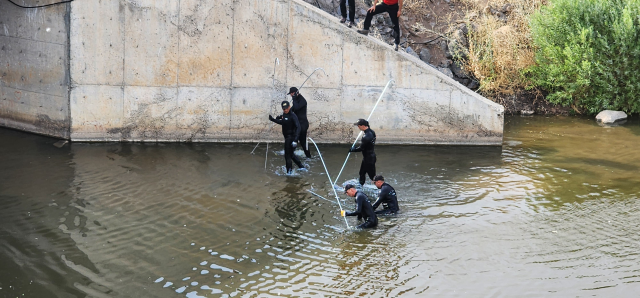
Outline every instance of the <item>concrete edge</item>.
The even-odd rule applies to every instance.
[[[442,73],[436,69],[430,66],[423,61],[403,51],[394,51],[392,46],[385,43],[380,40],[369,36],[365,36],[356,32],[355,29],[351,29],[343,26],[336,17],[312,5],[301,0],[290,0],[290,1],[302,6],[304,6],[313,11],[328,18],[332,22],[340,26],[342,31],[346,34],[350,34],[357,37],[377,44],[381,46],[387,47],[389,51],[394,52],[412,62],[422,69],[427,71],[441,79],[448,84],[458,88],[461,91],[495,108],[500,113],[504,113],[504,108],[503,106],[492,101],[469,89],[458,82]]]

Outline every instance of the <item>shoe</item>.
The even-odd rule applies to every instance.
[[[399,45],[397,44],[394,45],[394,50],[397,51],[398,51]]]
[[[363,35],[367,36],[369,34],[369,30],[364,29],[361,29],[357,30],[357,32]]]
[[[340,19],[340,23],[345,23],[346,21],[346,17],[345,19],[344,17]]]
[[[347,27],[350,28],[355,25],[353,21],[349,21],[348,23],[347,21]]]

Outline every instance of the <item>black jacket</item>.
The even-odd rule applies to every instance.
[[[376,139],[376,136],[374,131],[369,128],[368,128],[364,131],[364,135],[362,138],[360,146],[351,150],[353,152],[359,152],[361,151],[364,157],[371,157],[375,156],[374,147]]]
[[[296,115],[297,116],[299,121],[302,126],[308,126],[307,111],[307,102],[305,98],[301,95],[299,94],[297,95],[292,97],[293,104],[292,109],[292,110]]]
[[[383,183],[379,193],[379,197],[377,201],[372,206],[374,210],[382,203],[384,210],[389,210],[387,211],[395,212],[399,211],[399,206],[397,200],[397,196],[394,188],[387,183]]]
[[[282,125],[282,133],[285,138],[290,137],[297,139],[299,135],[301,130],[301,126],[297,117],[296,114],[290,111],[288,114],[284,114],[273,119],[270,115],[268,119],[278,124]]]
[[[355,198],[356,205],[357,207],[356,211],[352,212],[346,212],[345,215],[348,216],[355,216],[362,217],[367,222],[377,224],[377,217],[375,213],[373,208],[370,203],[367,196],[363,192],[357,191]]]

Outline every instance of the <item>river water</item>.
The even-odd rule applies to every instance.
[[[272,297],[276,296],[331,297],[367,296],[372,297],[636,297],[640,291],[640,150],[640,124],[636,119],[618,127],[600,127],[591,119],[560,117],[506,117],[503,147],[378,146],[378,170],[397,191],[402,212],[397,216],[381,218],[378,228],[359,232],[347,229],[317,153],[307,161],[310,170],[282,176],[281,144],[271,144],[265,170],[265,143],[250,154],[255,144],[68,144],[59,149],[53,145],[57,140],[0,128],[0,297]],[[347,153],[348,145],[320,145],[330,173],[335,178]],[[339,183],[356,177],[361,157],[352,155]],[[339,194],[346,209],[353,210],[354,200]],[[349,217],[349,225],[357,225],[357,219]],[[332,202],[310,194],[310,189]]]

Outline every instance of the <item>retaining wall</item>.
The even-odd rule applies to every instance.
[[[23,119],[23,130],[38,131],[38,118],[55,119],[63,138],[65,129],[73,141],[194,141],[235,142],[280,141],[279,127],[272,129],[267,117],[280,112],[279,106],[289,86],[299,86],[314,69],[322,67],[325,72],[317,71],[300,91],[309,103],[310,136],[320,142],[351,142],[358,131],[352,124],[357,119],[367,117],[387,82],[395,80],[371,118],[371,125],[377,134],[379,143],[498,145],[502,142],[503,108],[473,92],[408,54],[393,51],[391,47],[373,38],[363,36],[339,23],[336,18],[300,0],[83,0],[52,8],[46,25],[57,31],[56,36],[42,42],[35,27],[20,36],[20,29],[0,37],[3,46],[11,46],[11,53],[0,58],[10,66],[2,81],[3,103],[1,117],[4,125],[11,126],[13,119]],[[17,91],[34,93],[25,112],[18,108]],[[3,11],[1,19],[4,24],[33,24]],[[33,51],[26,60],[19,56],[20,49]],[[19,77],[29,77],[31,71],[39,74],[24,84]],[[70,56],[65,56],[65,35],[69,44]],[[65,17],[69,17],[69,35],[65,29]],[[35,102],[45,96],[53,100]],[[7,8],[7,2],[0,1],[0,7]],[[65,81],[71,91],[66,93]],[[45,52],[47,58],[38,59]],[[39,46],[48,48],[34,51]]]
[[[36,9],[25,9],[16,6],[7,1],[0,1],[0,126],[8,127],[61,138],[69,138],[70,119],[69,108],[68,26],[69,6],[65,4]],[[14,1],[21,4],[31,5],[30,1]],[[37,1],[40,6],[48,1]]]

